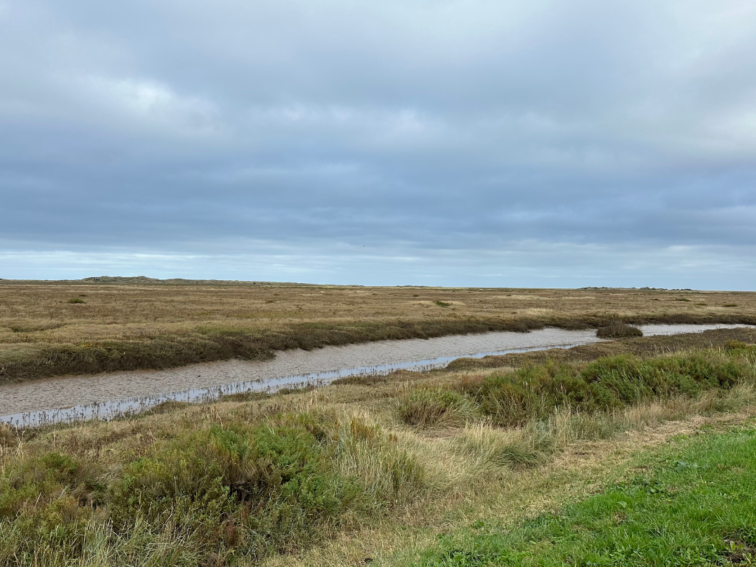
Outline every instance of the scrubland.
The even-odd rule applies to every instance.
[[[418,338],[499,330],[525,331],[550,325],[565,328],[603,327],[611,323],[756,323],[756,293],[599,289],[559,290],[400,287],[380,288],[369,287],[215,283],[193,284],[147,282],[138,279],[133,282],[22,282],[0,281],[0,383],[66,374],[169,367],[198,362],[232,358],[267,359],[277,350],[338,345],[386,339]]]
[[[266,566],[401,565],[676,565],[741,564],[751,560],[756,541],[756,451],[752,422],[756,409],[756,330],[741,329],[678,337],[633,338],[572,349],[458,361],[452,368],[423,374],[399,372],[389,376],[344,379],[328,387],[304,391],[229,396],[216,403],[195,406],[169,403],[132,418],[25,430],[0,429],[0,565],[107,565]]]

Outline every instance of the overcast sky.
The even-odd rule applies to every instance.
[[[594,285],[756,289],[756,3],[751,0],[514,0],[112,0],[0,0],[0,278],[74,278],[105,274],[332,283],[567,287]]]

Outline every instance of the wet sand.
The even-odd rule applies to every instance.
[[[322,384],[345,375],[387,373],[399,368],[423,370],[444,366],[453,359],[466,356],[480,356],[517,351],[581,345],[599,342],[594,330],[574,331],[552,328],[526,333],[501,332],[476,335],[452,336],[423,340],[386,341],[337,347],[327,347],[310,352],[297,350],[279,352],[275,359],[263,362],[234,360],[200,364],[160,371],[135,371],[83,376],[72,376],[0,386],[0,421],[10,422],[9,416],[14,415],[17,419],[29,412],[106,404],[129,398],[139,401],[134,404],[114,405],[101,411],[81,411],[81,417],[105,416],[146,408],[169,399],[192,401],[216,396],[223,393],[269,388],[288,384],[315,383]],[[649,325],[641,327],[646,336],[688,333],[720,328],[734,328],[743,325]]]

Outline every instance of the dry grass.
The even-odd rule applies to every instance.
[[[280,285],[231,285],[107,284],[87,282],[23,283],[2,281],[0,285],[0,382],[63,374],[164,367],[236,357],[259,359],[270,357],[274,350],[317,347],[387,339],[414,338],[496,330],[524,331],[550,325],[568,328],[600,327],[614,320],[637,324],[652,322],[688,323],[719,322],[756,323],[756,293],[690,292],[647,290],[538,290],[447,288],[386,288]]]

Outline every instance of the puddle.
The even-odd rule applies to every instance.
[[[272,392],[285,387],[323,386],[341,377],[354,376],[384,375],[400,369],[423,371],[444,367],[456,358],[489,356],[554,348],[566,348],[599,342],[594,330],[575,331],[552,328],[548,328],[526,333],[501,332],[436,338],[378,342],[338,347],[327,347],[309,352],[299,350],[279,352],[275,359],[263,362],[235,360],[200,364],[162,371],[139,371],[68,377],[0,386],[0,422],[23,427],[90,419],[107,419],[142,412],[166,401],[195,402],[211,401],[223,395],[255,391]],[[647,325],[641,327],[645,336],[680,334],[715,329],[740,327],[744,325]]]

